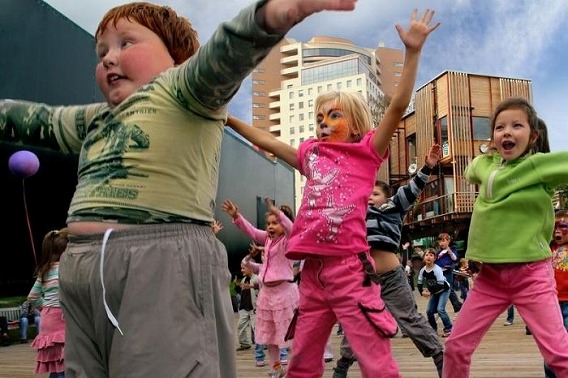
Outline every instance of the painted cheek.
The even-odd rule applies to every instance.
[[[329,127],[331,131],[331,134],[328,139],[329,142],[345,142],[348,138],[350,133],[349,128],[345,119],[334,122],[330,122]]]

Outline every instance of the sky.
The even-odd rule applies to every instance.
[[[322,12],[311,16],[290,30],[286,36],[305,43],[314,36],[328,36],[344,38],[361,47],[376,48],[380,42],[389,48],[404,49],[394,26],[398,23],[407,28],[412,10],[416,8],[420,13],[427,7],[436,10],[435,20],[441,22],[441,26],[429,37],[423,49],[415,90],[424,85],[446,70],[505,77],[527,79],[532,81],[533,103],[539,115],[548,124],[550,144],[552,151],[568,150],[568,129],[566,125],[568,105],[568,0],[548,0],[544,2],[529,0],[404,0],[393,2],[373,0],[358,0],[355,11],[346,12]],[[189,19],[198,32],[201,44],[206,42],[219,24],[232,18],[241,9],[251,4],[252,0],[149,0],[154,3],[169,6]],[[44,0],[50,5],[88,32],[93,34],[104,13],[112,7],[129,2],[128,0]],[[249,77],[243,84],[230,106],[230,111],[250,123],[251,119],[251,85]]]

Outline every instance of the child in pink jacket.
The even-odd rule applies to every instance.
[[[299,302],[299,292],[298,287],[294,280],[293,264],[296,262],[285,257],[289,236],[293,226],[291,210],[287,206],[275,207],[270,199],[265,199],[269,211],[266,217],[266,230],[257,229],[238,212],[238,208],[230,199],[223,202],[223,210],[232,217],[233,223],[242,231],[258,243],[264,245],[264,251],[262,255],[262,264],[255,263],[253,258],[259,252],[256,248],[243,259],[243,263],[251,267],[258,276],[260,283],[259,294],[257,298],[255,336],[256,343],[267,345],[272,377],[281,377],[285,376],[285,370],[280,362],[280,348],[285,348],[289,346],[285,339],[286,332]]]

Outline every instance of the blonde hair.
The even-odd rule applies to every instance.
[[[341,107],[348,122],[351,133],[358,135],[361,137],[369,131],[371,130],[373,124],[372,117],[369,107],[362,96],[358,92],[344,91],[331,91],[319,95],[316,99],[315,108],[317,112],[321,108],[322,104],[335,99],[335,103]]]

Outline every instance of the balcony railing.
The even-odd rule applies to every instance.
[[[471,214],[473,210],[473,205],[478,192],[456,192],[438,197],[431,197],[419,202],[415,203],[405,217],[405,224],[419,222],[438,217],[458,215],[464,215]]]

